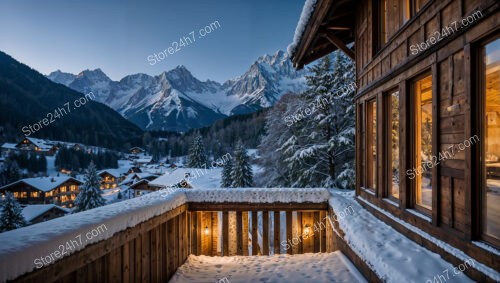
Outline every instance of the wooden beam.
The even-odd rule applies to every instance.
[[[260,211],[305,211],[309,210],[313,211],[320,210],[328,210],[328,202],[318,203],[262,203],[254,204],[256,203],[238,202],[217,203],[195,202],[188,203],[189,211],[253,211],[251,212]]]
[[[353,51],[349,48],[339,39],[331,32],[328,31],[322,35],[327,39],[334,45],[341,50],[349,57],[353,60],[355,60],[355,55]]]
[[[329,30],[351,30],[351,28],[349,27],[336,26],[332,26],[327,28]]]

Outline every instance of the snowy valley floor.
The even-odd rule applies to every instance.
[[[252,282],[279,282],[294,283],[313,282],[317,283],[326,282],[367,282],[354,266],[340,251],[332,253],[324,253],[292,255],[258,256],[243,256],[221,257],[199,256],[190,255],[187,261],[177,271],[170,281],[172,283],[186,283],[227,282],[234,283],[239,282],[243,283]]]

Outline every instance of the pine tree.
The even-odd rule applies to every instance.
[[[207,164],[207,158],[201,135],[196,135],[189,149],[188,163],[188,167],[195,168],[206,168]]]
[[[268,179],[272,186],[282,184],[293,187],[352,187],[354,180],[354,109],[353,96],[355,92],[355,75],[353,62],[340,52],[335,52],[330,56],[326,56],[316,65],[310,68],[310,75],[306,76],[308,90],[294,99],[288,98],[286,106],[280,107],[277,113],[268,115],[266,123],[268,136],[263,138],[260,147],[264,174],[273,177]],[[279,168],[286,168],[285,172]]]
[[[246,149],[241,141],[237,141],[236,148],[234,154],[234,163],[232,167],[231,175],[232,183],[232,187],[238,188],[253,187],[253,174],[251,166],[249,162],[249,157]]]
[[[7,183],[11,183],[16,181],[20,179],[21,178],[21,174],[20,169],[17,162],[15,161],[10,161],[12,162],[7,162],[6,167],[6,177]]]
[[[22,214],[22,209],[20,205],[11,193],[7,192],[4,200],[1,207],[0,227],[0,231],[7,231],[19,228],[28,225]]]
[[[257,186],[268,187],[289,187],[293,185],[294,176],[298,174],[294,168],[289,167],[289,163],[285,161],[293,150],[288,150],[289,143],[293,141],[294,135],[301,121],[293,121],[292,117],[294,117],[296,110],[303,104],[298,95],[292,94],[285,94],[274,106],[272,110],[268,112],[266,116],[265,129],[266,132],[263,137],[259,146],[259,153],[260,157],[258,160],[260,166],[266,169],[261,171],[256,179],[258,183]]]
[[[223,169],[221,175],[221,187],[224,188],[228,188],[232,187],[233,182],[231,177],[231,173],[233,168],[233,163],[231,159],[228,159],[223,165]]]
[[[102,196],[102,192],[100,188],[100,179],[97,173],[96,167],[92,161],[86,171],[85,177],[85,182],[81,188],[79,193],[75,200],[76,212],[83,211],[91,209],[105,205],[105,200]]]

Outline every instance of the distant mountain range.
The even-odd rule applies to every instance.
[[[201,81],[194,77],[183,65],[155,76],[151,76],[144,74],[135,74],[127,76],[119,81],[113,81],[100,69],[86,70],[76,75],[59,71],[53,72],[47,76],[50,80],[64,85],[84,94],[91,92],[95,95],[95,100],[104,103],[120,113],[124,117],[144,130],[186,131],[190,129],[203,127],[211,125],[216,120],[237,114],[247,114],[263,108],[272,106],[284,93],[299,93],[305,89],[305,71],[296,71],[286,53],[280,50],[273,55],[265,55],[257,59],[243,75],[227,81],[222,84],[214,81]]]
[[[70,141],[116,149],[123,149],[140,143],[143,131],[138,127],[105,105],[91,100],[84,99],[86,103],[75,106],[75,101],[82,101],[83,95],[79,92],[62,85],[53,82],[40,73],[17,61],[10,56],[0,51],[0,140],[13,141],[25,134],[55,140]],[[34,130],[28,130],[32,125]]]

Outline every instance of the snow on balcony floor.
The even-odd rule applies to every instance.
[[[296,255],[250,256],[215,257],[205,256],[198,256],[190,255],[186,262],[180,267],[170,281],[171,283],[220,282],[228,282],[232,283],[241,282],[279,282],[294,283],[313,282],[317,283],[322,282],[367,282],[364,278],[354,266],[340,251],[332,253],[312,253]]]

